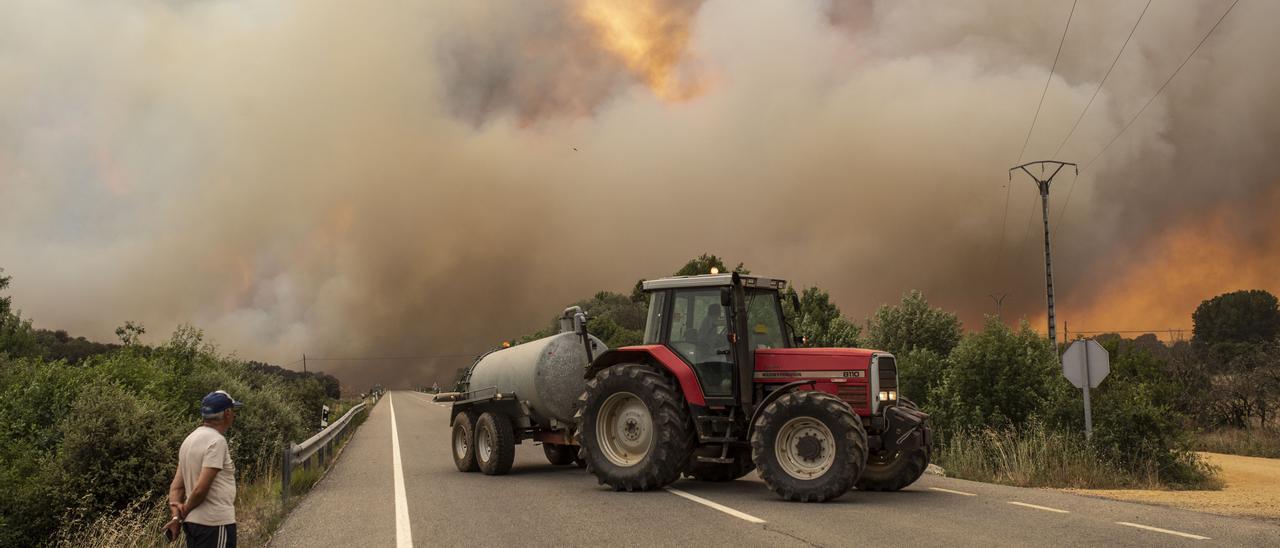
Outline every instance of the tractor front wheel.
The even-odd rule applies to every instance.
[[[786,394],[769,404],[757,419],[751,438],[753,460],[763,481],[779,496],[789,501],[820,502],[840,497],[851,489],[862,473],[867,461],[867,436],[859,418],[846,403],[828,393],[808,390],[798,390]]]
[[[588,382],[585,392],[579,400],[577,440],[580,445],[579,458],[585,461],[587,470],[597,477],[598,481],[618,491],[645,491],[663,487],[677,480],[693,449],[694,440],[690,427],[691,422],[683,398],[669,379],[648,366],[637,364],[619,364],[604,369]]]

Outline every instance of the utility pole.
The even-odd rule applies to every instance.
[[[307,371],[307,368],[305,352],[302,356],[302,362],[304,369],[304,375]]]
[[[1009,169],[1009,178],[1011,182],[1013,171],[1020,169],[1032,178],[1036,183],[1041,196],[1044,232],[1045,264],[1048,312],[1048,339],[1056,344],[1054,289],[1053,290],[1050,243],[1048,200],[1051,182],[1063,167],[1070,165],[1075,169],[1078,177],[1078,167],[1073,163],[1054,161],[1038,161],[1026,163]],[[1028,166],[1039,165],[1042,177],[1044,173],[1046,163],[1057,166],[1047,178],[1041,179],[1027,169]]]
[[[997,310],[997,315],[998,319],[1002,322],[1002,303],[1004,299],[1008,296],[1008,293],[1001,293],[997,294],[989,294],[988,296],[995,302]]]

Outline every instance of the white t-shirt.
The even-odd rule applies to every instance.
[[[225,437],[215,429],[207,426],[201,426],[187,436],[180,448],[178,467],[183,480],[187,497],[194,491],[202,468],[215,468],[219,469],[204,501],[197,507],[189,511],[185,521],[210,526],[235,524],[235,513],[234,504],[236,492],[234,464]]]

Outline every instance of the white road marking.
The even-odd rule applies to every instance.
[[[948,489],[933,487],[928,488],[931,490],[953,494],[967,496],[977,496],[976,494]]]
[[[671,487],[665,487],[666,490],[678,496],[733,516],[751,523],[760,524],[766,523],[765,520],[756,517],[720,504]]]
[[[388,405],[390,410],[393,459],[394,492],[396,515],[396,548],[411,548],[413,544],[409,519],[406,494],[394,408],[392,396],[388,393]]]
[[[1065,514],[1070,513],[1069,511],[1026,503],[1011,501],[1009,501],[1008,504],[1014,505],[1046,511]]]
[[[1210,537],[1181,532],[1165,529],[1128,522],[1114,522],[1117,524],[1141,529],[1168,534],[1199,540],[1211,540]]]

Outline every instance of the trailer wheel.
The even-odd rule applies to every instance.
[[[469,411],[462,411],[456,415],[453,421],[451,434],[453,459],[458,470],[462,472],[474,472],[478,470],[475,451],[475,438],[474,433],[476,421],[475,413]]]
[[[752,455],[762,480],[779,496],[789,501],[820,502],[840,497],[851,489],[862,473],[867,461],[867,436],[859,418],[845,402],[825,392],[798,390],[786,394],[769,404],[757,419],[751,439]]]
[[[689,416],[683,398],[669,379],[648,366],[637,364],[618,364],[602,370],[587,383],[576,417],[580,427],[576,434],[580,446],[579,457],[585,461],[587,470],[597,477],[598,481],[618,491],[644,491],[663,487],[677,480],[689,459],[694,443]]]
[[[726,464],[722,463],[713,463],[697,462],[695,454],[684,473],[685,476],[701,481],[712,482],[725,482],[732,481],[745,476],[755,470],[755,465],[752,459],[750,448],[742,448],[730,452],[730,456],[734,457],[734,462]],[[718,448],[712,447],[713,451],[709,451],[706,456],[719,456],[720,452]]]
[[[559,466],[563,466],[573,464],[576,458],[576,452],[574,447],[570,445],[566,445],[549,443],[544,443],[543,446],[544,453],[550,463]]]
[[[486,411],[477,421],[475,450],[477,463],[480,470],[487,475],[502,475],[507,473],[513,464],[515,448],[514,443],[514,433],[511,423],[505,416]]]

